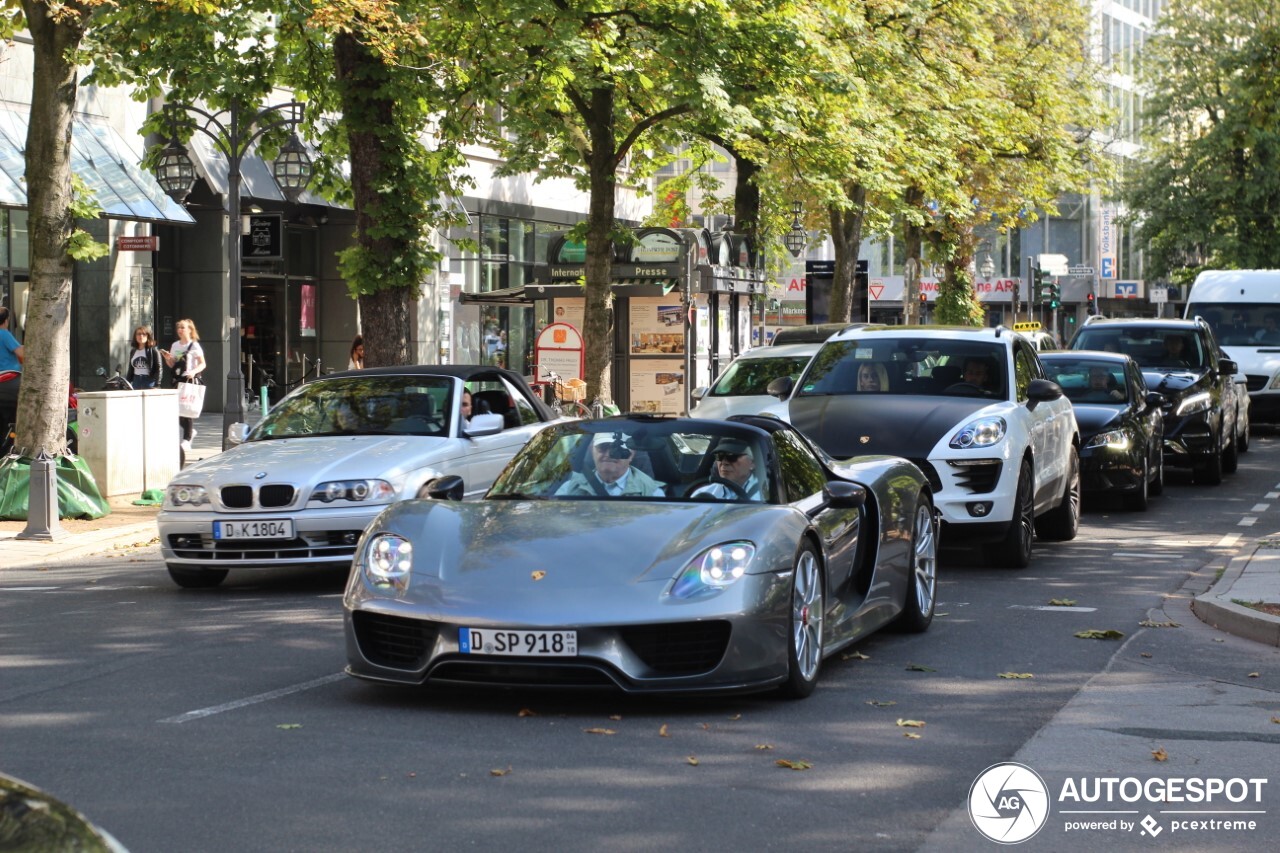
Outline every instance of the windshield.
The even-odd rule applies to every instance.
[[[1223,346],[1271,346],[1280,345],[1280,305],[1270,303],[1195,303],[1188,305],[1187,317],[1201,316],[1209,323],[1219,344]]]
[[[445,436],[449,434],[450,418],[455,406],[452,399],[453,380],[447,377],[419,376],[371,376],[321,379],[302,386],[280,401],[250,433],[249,441],[320,435],[408,435]]]
[[[1062,360],[1056,358],[1043,360],[1048,378],[1058,383],[1070,401],[1075,402],[1110,405],[1126,405],[1129,400],[1128,389],[1125,382],[1123,365],[1114,362],[1095,359],[1078,359]]]
[[[901,395],[1007,397],[1006,349],[1003,345],[974,340],[877,336],[859,339],[827,342],[814,358],[796,393],[797,397],[864,394]]]
[[[710,396],[726,396],[767,395],[767,388],[770,382],[780,377],[789,376],[793,381],[797,380],[812,356],[770,357],[740,359],[731,364],[713,387]]]
[[[1203,370],[1208,364],[1208,356],[1202,345],[1202,337],[1191,328],[1130,327],[1088,328],[1082,330],[1072,342],[1072,349],[1088,349],[1122,353],[1131,356],[1142,368],[1157,370]]]
[[[601,500],[770,502],[774,488],[766,451],[769,439],[761,431],[728,423],[629,420],[620,418],[558,425],[542,430],[520,451],[486,495],[488,499]]]

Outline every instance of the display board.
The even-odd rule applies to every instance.
[[[683,355],[685,348],[684,310],[678,293],[665,297],[634,297],[629,300],[629,352],[633,355]]]
[[[683,414],[685,398],[684,389],[684,361],[677,359],[642,359],[630,361],[630,410],[637,412]]]

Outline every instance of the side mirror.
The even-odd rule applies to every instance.
[[[428,499],[441,500],[462,501],[465,493],[464,482],[460,476],[454,475],[447,475],[430,481],[424,486]]]
[[[1225,374],[1233,376],[1238,372],[1238,364],[1233,360],[1226,358],[1221,358],[1218,363],[1218,367],[1219,371]]]
[[[1028,386],[1028,399],[1033,404],[1055,400],[1065,395],[1060,385],[1054,381],[1043,379],[1032,379]]]
[[[824,501],[828,506],[838,508],[858,508],[864,505],[867,496],[865,487],[856,483],[841,480],[839,481],[828,481],[823,488]]]
[[[699,386],[694,389],[691,394],[692,399],[699,402],[709,391],[709,387],[705,386]]]
[[[462,435],[470,438],[487,436],[501,432],[505,424],[503,416],[496,414],[480,414],[473,416],[470,420],[470,425],[462,430]]]
[[[95,371],[96,376],[106,376],[108,371],[103,367],[99,366]]]
[[[250,429],[248,424],[236,422],[228,426],[227,431],[227,440],[229,445],[234,446],[244,443],[247,439]]]
[[[1166,397],[1162,393],[1156,392],[1148,392],[1145,398],[1146,405],[1152,408],[1161,408],[1168,402]]]
[[[794,380],[789,376],[783,376],[772,380],[768,385],[766,389],[766,393],[781,400],[787,399],[791,394],[795,386]]]

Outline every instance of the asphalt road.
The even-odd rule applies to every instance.
[[[1146,514],[1088,506],[1080,537],[1072,543],[1038,544],[1029,570],[989,570],[958,553],[944,566],[937,619],[926,635],[879,634],[857,647],[863,658],[829,659],[819,688],[808,701],[789,702],[767,696],[672,700],[542,692],[410,691],[373,686],[342,676],[341,580],[274,572],[207,591],[181,591],[170,583],[154,549],[46,571],[0,574],[0,768],[68,800],[134,851],[523,850],[759,850],[800,846],[825,850],[979,850],[999,847],[978,833],[965,806],[976,777],[992,764],[1016,760],[1039,772],[1054,802],[1040,832],[1019,849],[1270,849],[1280,822],[1280,779],[1261,785],[1261,803],[1183,806],[1183,810],[1250,809],[1255,830],[1177,830],[1153,803],[1063,803],[1058,795],[1067,780],[1102,776],[1267,778],[1280,756],[1280,652],[1218,632],[1195,619],[1187,606],[1242,541],[1279,530],[1280,438],[1255,434],[1253,448],[1221,488],[1196,487],[1177,475]],[[1066,831],[1067,822],[1105,817],[1064,813],[1105,809],[1134,824],[1149,814],[1162,822],[1158,836],[1104,827]],[[1077,639],[1085,628],[1124,632],[1119,641]]]

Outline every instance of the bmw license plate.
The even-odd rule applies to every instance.
[[[474,654],[520,656],[576,656],[576,631],[566,630],[524,630],[493,628],[481,629],[461,628],[459,634],[459,651],[464,654]]]
[[[258,540],[294,539],[293,519],[241,519],[233,521],[213,521],[213,535],[215,540],[245,539]]]

